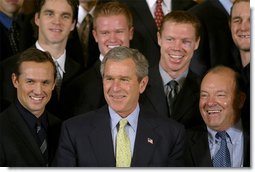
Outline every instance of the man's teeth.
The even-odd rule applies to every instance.
[[[42,97],[33,97],[31,96],[32,99],[37,101],[42,100]]]
[[[108,48],[112,49],[113,48],[121,46],[119,45],[108,45]]]
[[[250,35],[240,35],[241,38],[250,38]]]
[[[220,110],[209,110],[206,112],[210,114],[215,113],[220,113]]]
[[[170,55],[172,58],[179,59],[183,57],[184,56],[176,55]]]

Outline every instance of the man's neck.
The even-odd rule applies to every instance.
[[[41,46],[43,50],[47,51],[51,54],[54,59],[57,59],[64,53],[65,49],[65,45],[67,44],[61,44],[63,45],[57,44],[48,44],[43,42],[39,40],[38,41],[39,45]]]

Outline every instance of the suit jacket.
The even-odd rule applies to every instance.
[[[67,55],[65,65],[65,72],[63,76],[63,80],[62,82],[60,94],[60,98],[58,100],[56,91],[54,88],[50,102],[47,104],[46,109],[53,114],[57,116],[61,119],[67,119],[69,114],[66,114],[64,109],[67,97],[65,96],[66,92],[66,86],[69,83],[77,76],[81,73],[82,69],[81,65],[76,62]],[[0,96],[8,102],[9,102],[9,104],[13,102],[13,101],[16,97],[16,90],[13,85],[11,79],[11,75],[13,71],[15,65],[18,59],[20,54],[14,56],[7,59],[0,64]]]
[[[200,82],[200,78],[196,74],[189,70],[188,74],[182,87],[180,91],[177,96],[173,105],[173,110],[171,118],[183,124],[187,128],[198,125],[204,122],[203,121],[199,112],[199,98]],[[162,116],[169,117],[168,106],[166,96],[164,90],[163,82],[159,70],[158,64],[149,70],[149,81],[144,93],[142,95],[140,99],[141,103],[147,105],[145,106],[150,106],[154,108],[155,113]]]
[[[208,133],[207,129],[205,125],[201,125],[201,126],[194,128],[191,129],[187,131],[187,142],[186,140],[187,145],[187,149],[185,152],[185,165],[189,167],[213,167],[208,141]],[[246,167],[250,167],[250,136],[249,125],[243,125],[244,129],[244,133],[243,131],[244,137],[244,159],[243,166]]]
[[[39,146],[33,133],[32,133],[24,119],[23,119],[19,113],[17,107],[13,104],[7,108],[4,112],[0,114],[0,136],[1,134],[0,141],[0,166],[13,167],[33,167],[46,166],[46,163],[40,150]],[[49,158],[49,162],[52,162],[58,143],[59,134],[60,130],[60,120],[54,116],[49,113],[47,113],[49,125],[48,128],[48,144]]]
[[[66,110],[72,115],[76,115],[100,108],[101,107],[106,104],[105,97],[104,99],[103,87],[102,78],[100,72],[100,67],[101,61],[98,59],[92,68],[91,68],[83,73],[72,82],[68,87],[68,91],[67,92],[69,93],[68,98],[67,108]]]
[[[75,166],[98,167],[115,167],[115,160],[110,123],[110,115],[108,111],[108,106],[105,106],[97,110],[77,116],[65,122],[62,127],[59,145],[54,163],[54,165],[61,166]],[[184,135],[185,131],[183,126],[169,119],[165,119],[153,114],[148,108],[141,108],[138,120],[138,125],[131,166],[134,167],[163,166],[183,166],[183,161],[182,157],[184,146]],[[154,143],[148,143],[148,138],[152,139]]]
[[[133,16],[134,33],[133,40],[131,40],[131,42],[130,47],[138,49],[147,59],[149,63],[150,67],[155,65],[159,62],[160,56],[160,48],[158,44],[157,37],[157,28],[154,19],[146,2],[146,0],[120,0],[118,1],[123,2],[127,4],[131,11]],[[172,0],[172,10],[186,10],[190,8],[196,4],[197,3],[191,0]]]
[[[232,56],[232,52],[235,48],[232,38],[231,33],[229,26],[228,19],[229,19],[229,15],[225,9],[222,5],[218,0],[207,0],[197,5],[190,9],[189,12],[197,16],[201,23],[201,34],[200,43],[198,49],[195,51],[194,56],[191,62],[191,68],[196,74],[202,75],[210,68],[220,64],[230,66],[235,62]]]
[[[32,33],[33,33],[33,29],[31,21],[33,19],[33,15],[28,15],[20,14],[15,21],[16,21],[18,25],[18,29],[20,34],[19,42],[18,43],[20,51],[20,52],[23,51],[31,46],[35,43],[35,39]],[[10,45],[8,36],[8,32],[7,28],[4,27],[2,23],[0,23],[0,62],[11,56],[15,55],[11,48],[11,45]]]

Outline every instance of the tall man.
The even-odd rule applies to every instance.
[[[250,121],[245,120],[241,110],[245,100],[244,83],[239,73],[228,67],[222,66],[218,66],[208,71],[202,81],[200,91],[200,101],[199,106],[201,115],[206,125],[203,125],[189,130],[187,136],[188,140],[187,145],[188,147],[185,155],[186,161],[186,166],[199,167],[250,167]]]
[[[161,51],[161,55],[159,64],[150,69],[149,74],[150,79],[147,87],[141,98],[141,102],[153,108],[157,114],[172,118],[185,125],[186,128],[200,124],[202,121],[199,111],[198,105],[199,99],[199,89],[200,81],[198,76],[189,69],[190,62],[194,52],[198,47],[200,38],[199,35],[199,28],[200,24],[197,18],[184,11],[172,11],[165,16],[160,29],[157,35]],[[173,89],[171,82],[176,86]]]
[[[43,52],[35,48],[30,48],[22,53],[15,66],[14,72],[12,75],[12,81],[14,86],[17,90],[17,97],[12,105],[7,108],[4,112],[0,114],[0,166],[13,167],[33,167],[46,166],[50,165],[56,149],[57,145],[60,128],[60,120],[46,111],[45,108],[51,97],[56,81],[56,68],[51,56],[48,52]]]
[[[163,118],[154,114],[150,107],[140,106],[138,102],[140,94],[145,90],[148,80],[148,63],[144,56],[136,50],[125,47],[116,47],[109,51],[105,56],[101,65],[101,72],[103,79],[104,94],[107,104],[100,109],[80,115],[68,120],[63,124],[61,137],[59,141],[59,145],[56,157],[56,166],[75,166],[98,167],[130,167],[167,166],[182,166],[182,156],[184,149],[184,127],[173,120]]]

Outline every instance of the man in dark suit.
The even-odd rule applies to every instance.
[[[188,130],[187,139],[187,151],[185,155],[186,161],[186,166],[199,167],[217,167],[222,165],[217,163],[215,160],[220,149],[220,143],[224,140],[218,137],[218,133],[225,133],[226,135],[227,149],[225,154],[229,154],[230,158],[225,161],[222,158],[221,162],[230,162],[227,167],[250,167],[250,120],[243,118],[246,115],[241,113],[242,108],[245,100],[245,90],[244,83],[239,73],[228,67],[222,66],[217,66],[219,67],[212,68],[205,76],[202,81],[200,91],[200,106],[199,104],[201,115],[206,125],[204,125]]]
[[[41,50],[50,52],[54,61],[59,64],[58,69],[61,75],[62,83],[58,87],[60,91],[58,93],[56,88],[54,89],[52,97],[46,108],[50,112],[62,119],[68,118],[65,112],[64,108],[68,97],[66,97],[66,85],[74,79],[77,75],[81,73],[82,69],[81,65],[74,61],[71,57],[66,50],[66,46],[68,38],[70,33],[75,27],[78,9],[78,1],[68,0],[58,0],[54,1],[44,0],[40,0],[38,4],[37,10],[35,16],[35,23],[38,27],[38,39],[35,45],[36,48]],[[15,97],[15,90],[12,86],[10,76],[12,72],[13,68],[13,64],[17,61],[17,55],[8,59],[1,64],[0,75],[1,85],[1,91],[0,95],[2,95],[4,99],[8,100],[10,103]],[[51,17],[47,17],[49,13]]]
[[[158,30],[156,24],[154,20],[155,17],[154,12],[156,8],[156,0],[152,1],[140,0],[135,1],[129,0],[120,0],[118,1],[126,3],[129,7],[132,13],[134,21],[134,36],[132,40],[131,39],[130,47],[138,49],[143,53],[148,60],[149,62],[150,67],[157,65],[160,59],[160,47],[158,46],[157,39],[157,32]],[[197,4],[195,1],[191,0],[163,0],[161,4],[162,4],[163,11],[164,15],[165,15],[171,11],[178,10],[187,10]]]
[[[233,40],[235,44],[238,49],[238,52],[233,56],[235,61],[235,66],[245,79],[246,83],[246,101],[243,109],[248,116],[250,116],[250,62],[251,58],[250,45],[250,35],[251,31],[250,24],[250,1],[248,0],[236,0],[233,4],[232,9],[231,7],[230,23],[230,27]]]
[[[158,43],[161,48],[161,58],[159,64],[149,69],[149,76],[150,79],[147,87],[141,98],[141,102],[147,106],[151,106],[157,114],[172,118],[185,125],[186,128],[200,124],[202,121],[199,111],[198,105],[199,97],[199,90],[200,80],[198,76],[189,69],[189,65],[193,55],[199,44],[199,22],[197,18],[184,11],[172,11],[164,17],[158,36]],[[168,98],[173,89],[176,94],[171,102]],[[168,84],[173,82],[178,84],[176,90]]]
[[[201,39],[200,44],[194,55],[194,56],[191,62],[191,69],[196,73],[201,76],[210,68],[220,64],[228,66],[232,66],[234,62],[233,58],[232,53],[235,49],[230,30],[228,22],[229,17],[230,9],[232,5],[232,0],[207,0],[195,6],[188,11],[197,16],[201,23]]]
[[[93,66],[88,70],[83,73],[74,80],[67,88],[70,95],[68,95],[68,101],[66,108],[66,112],[75,115],[97,109],[98,108],[106,104],[103,93],[103,89],[102,78],[100,72],[100,65],[106,53],[112,48],[118,46],[125,46],[129,47],[129,43],[133,36],[132,16],[128,8],[124,5],[118,2],[107,2],[109,3],[99,4],[97,5],[94,12],[94,27],[93,34],[98,45],[100,52],[100,56]]]
[[[21,14],[20,11],[23,4],[23,0],[11,1],[4,0],[0,0],[0,54],[0,61],[2,61],[11,56],[23,51],[29,47],[33,44],[35,39],[33,38],[32,31],[33,30],[30,21],[31,20],[33,15],[31,14],[32,15]]]
[[[59,146],[56,155],[56,166],[75,166],[98,167],[133,167],[138,166],[142,167],[155,166],[182,166],[183,160],[182,156],[184,149],[184,127],[175,121],[155,115],[150,109],[150,107],[140,106],[138,102],[140,94],[145,90],[148,80],[148,63],[144,56],[137,50],[124,47],[116,47],[109,51],[102,62],[101,67],[101,72],[103,80],[104,95],[108,105],[104,106],[100,109],[77,116],[66,121],[63,125],[59,142]],[[122,126],[123,120],[127,125]],[[124,141],[119,137],[125,137]]]
[[[57,146],[61,121],[53,115],[44,110],[51,97],[52,91],[54,89],[56,76],[56,70],[55,65],[49,53],[43,52],[35,48],[30,48],[23,52],[16,64],[14,72],[12,75],[12,81],[14,86],[17,90],[17,97],[14,103],[8,107],[5,111],[0,114],[0,166],[13,167],[35,167],[52,165],[51,164]]]

